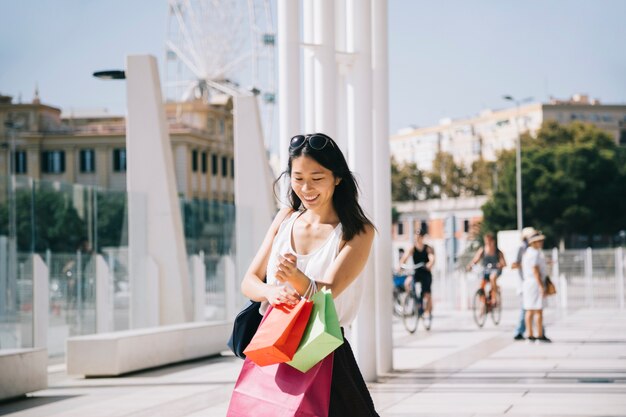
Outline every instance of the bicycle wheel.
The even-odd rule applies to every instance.
[[[482,289],[477,290],[473,299],[472,310],[473,308],[473,316],[476,323],[481,329],[484,325],[486,320],[487,311],[486,298]]]
[[[499,288],[495,296],[495,303],[492,307],[491,310],[491,314],[492,320],[495,325],[499,325],[501,318],[501,311],[502,307],[501,302],[501,294]]]
[[[418,320],[417,305],[415,297],[413,294],[407,294],[404,300],[403,323],[406,330],[410,333],[414,333],[417,329]]]
[[[404,306],[404,298],[406,297],[406,293],[401,291],[396,288],[394,289],[393,300],[393,314],[397,317],[401,318],[403,316]]]

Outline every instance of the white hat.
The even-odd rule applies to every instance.
[[[535,231],[535,234],[534,234],[528,238],[528,244],[531,244],[535,242],[545,240],[545,236],[539,231]]]
[[[529,238],[537,232],[533,227],[526,227],[522,229],[521,235],[523,240],[527,240]]]

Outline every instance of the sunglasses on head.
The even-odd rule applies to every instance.
[[[321,150],[325,148],[329,144],[334,147],[334,145],[329,137],[323,134],[319,133],[307,135],[297,135],[291,138],[290,143],[290,149],[298,149],[305,145],[308,142],[309,147],[315,150]]]

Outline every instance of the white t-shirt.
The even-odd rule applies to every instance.
[[[547,275],[547,267],[545,259],[543,252],[534,248],[529,246],[524,253],[522,260],[522,272],[524,281],[531,279],[532,280],[536,280],[534,273],[534,267],[537,266],[539,267],[541,278],[544,279]]]

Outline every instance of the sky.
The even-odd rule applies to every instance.
[[[511,106],[501,98],[505,93],[520,99],[529,97],[545,103],[550,97],[567,98],[577,93],[586,93],[604,103],[626,104],[626,0],[525,0],[449,0],[445,1],[389,0],[390,133],[409,126],[430,126],[445,118],[462,118],[475,115],[485,108],[495,109]],[[125,113],[125,83],[96,80],[90,75],[96,70],[124,68],[125,55],[139,53],[156,55],[162,67],[168,20],[167,0],[0,0],[0,16],[4,17],[0,30],[0,93],[31,101],[36,84],[43,102],[62,108],[64,112],[106,108],[113,114]]]

